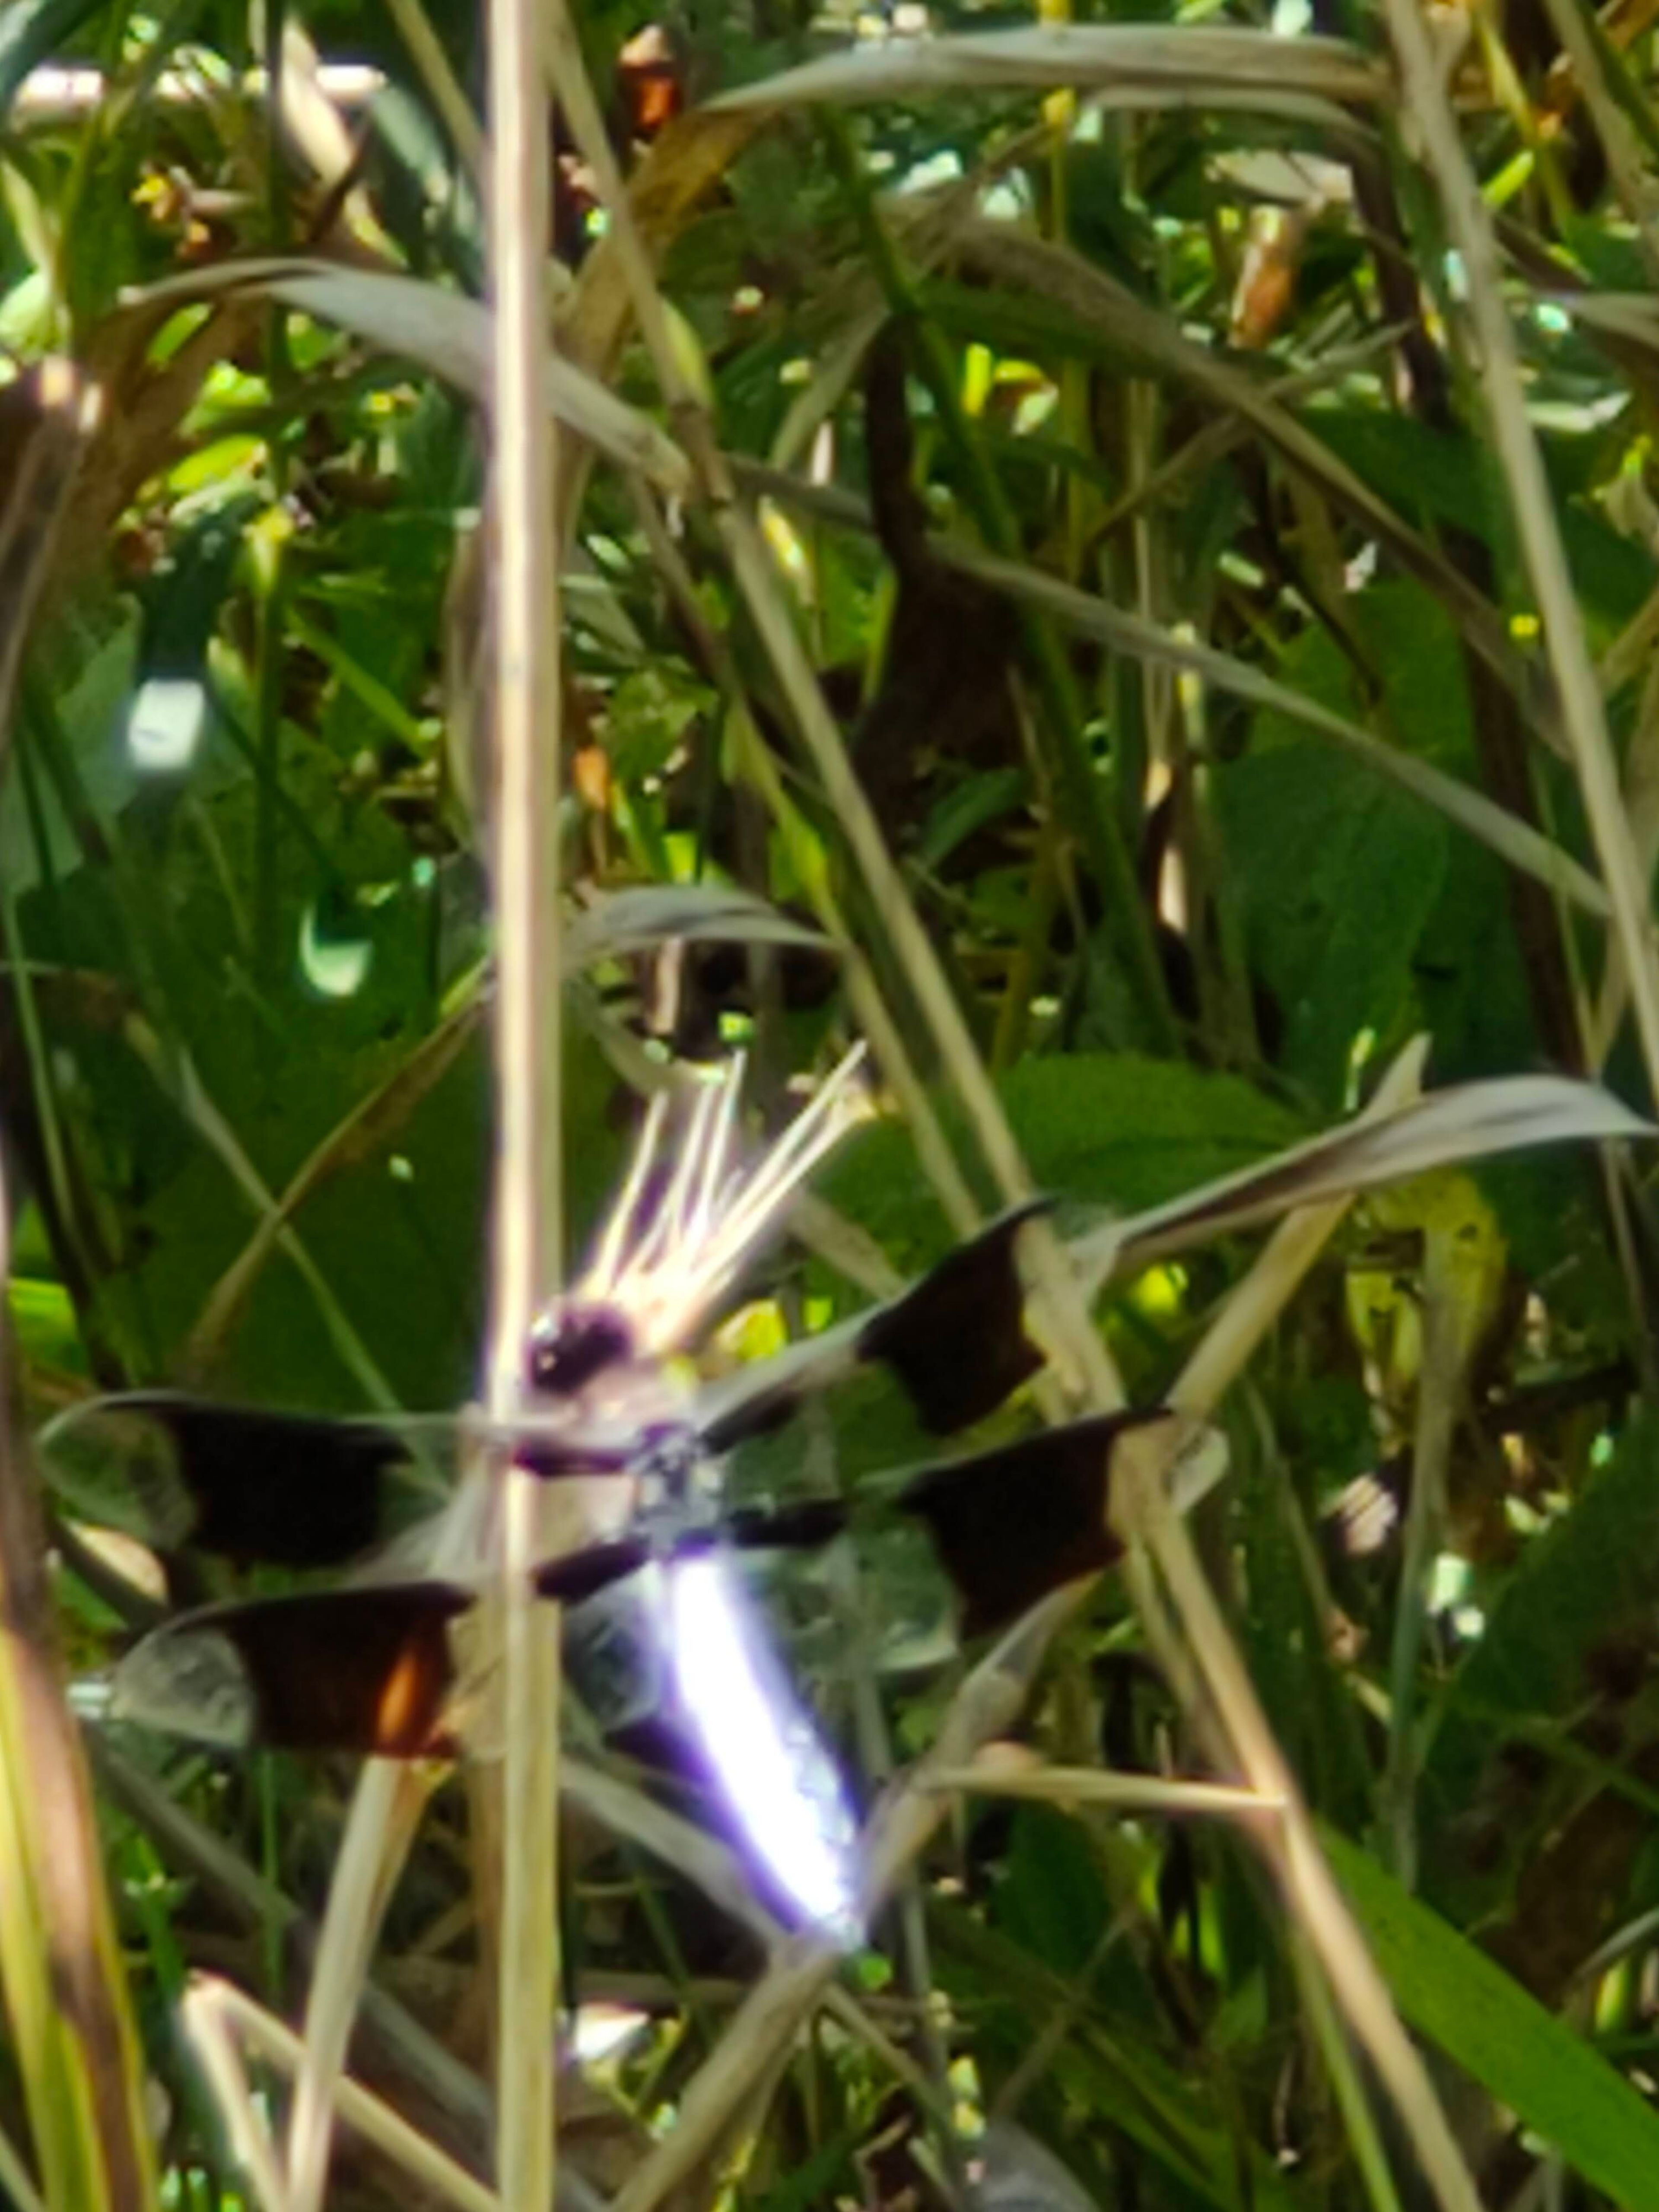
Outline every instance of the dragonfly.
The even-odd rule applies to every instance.
[[[584,1617],[626,1595],[635,1674],[644,1672],[686,1743],[730,1833],[793,1917],[849,1945],[861,1936],[855,1826],[847,1781],[790,1681],[737,1570],[743,1553],[824,1546],[846,1528],[850,1507],[838,1493],[732,1503],[726,1469],[738,1446],[782,1424],[810,1395],[866,1367],[889,1371],[931,1435],[951,1437],[990,1416],[1045,1364],[1027,1326],[1017,1243],[1042,1200],[1004,1212],[899,1295],[723,1378],[694,1384],[675,1361],[782,1220],[793,1194],[860,1112],[851,1055],[756,1164],[739,1157],[740,1060],[698,1085],[688,1108],[663,1091],[652,1103],[619,1197],[578,1281],[540,1315],[525,1351],[522,1408],[504,1434],[475,1414],[460,1418],[477,1462],[436,1511],[422,1512],[420,1418],[409,1429],[144,1389],[90,1401],[50,1422],[40,1438],[47,1466],[73,1504],[76,1461],[115,1439],[165,1556],[204,1553],[239,1566],[354,1573],[343,1583],[211,1602],[161,1622],[119,1660],[106,1686],[105,1714],[216,1743],[412,1759],[450,1758],[464,1748],[470,1699],[467,1637],[497,1569],[502,1463],[529,1474],[551,1504],[580,1492],[580,1538],[550,1543],[532,1572],[536,1593]],[[923,1526],[957,1593],[964,1638],[1003,1628],[1050,1591],[1108,1567],[1121,1551],[1107,1514],[1114,1454],[1129,1429],[1173,1416],[1155,1406],[1076,1420],[909,1470],[890,1493],[895,1509]]]

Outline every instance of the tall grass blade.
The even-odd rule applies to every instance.
[[[157,2203],[156,2174],[144,2112],[140,2057],[94,1815],[91,1788],[75,1724],[64,1700],[45,1531],[33,1474],[15,1417],[15,1382],[9,1324],[0,1319],[0,1981],[28,2121],[40,2195],[50,2212],[143,2212]],[[9,1210],[0,1188],[0,1281],[10,1274]]]

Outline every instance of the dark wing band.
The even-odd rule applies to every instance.
[[[113,1717],[227,1743],[410,1758],[441,1755],[453,1747],[445,1717],[456,1679],[447,1632],[476,1600],[472,1592],[459,1585],[428,1581],[252,1601],[205,1608],[148,1636],[118,1668],[113,1686]]]
[[[1048,1200],[1037,1199],[1005,1215],[956,1250],[907,1292],[871,1316],[857,1340],[860,1358],[884,1363],[896,1374],[925,1425],[935,1434],[950,1434],[985,1418],[1043,1365],[1043,1355],[1025,1334],[1023,1317],[1024,1297],[1013,1253],[1019,1227],[1048,1207]]]
[[[1043,1364],[1043,1355],[1024,1331],[1023,1288],[1013,1254],[1018,1230],[1051,1204],[1039,1198],[1003,1216],[950,1255],[909,1290],[870,1313],[796,1345],[708,1391],[698,1425],[705,1448],[716,1457],[789,1419],[806,1397],[834,1385],[861,1364],[883,1364],[893,1372],[926,1426],[934,1434],[951,1434],[985,1418]]]
[[[923,1521],[961,1597],[963,1633],[972,1637],[1000,1628],[1066,1582],[1100,1571],[1121,1555],[1121,1548],[1106,1518],[1115,1449],[1126,1431],[1167,1417],[1167,1408],[1152,1407],[1096,1417],[1040,1433],[985,1453],[924,1469],[899,1494],[900,1508]]]
[[[408,1462],[407,1449],[392,1431],[378,1425],[217,1402],[182,1393],[146,1390],[101,1400],[86,1411],[118,1437],[129,1422],[151,1425],[151,1460],[159,1431],[167,1465],[145,1471],[137,1453],[132,1469],[136,1484],[164,1482],[184,1495],[178,1503],[155,1500],[151,1510],[166,1549],[187,1543],[235,1562],[310,1569],[344,1565],[384,1536],[388,1471]]]

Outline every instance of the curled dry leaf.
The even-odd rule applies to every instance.
[[[567,974],[601,959],[653,947],[678,938],[774,945],[825,946],[822,934],[762,900],[735,889],[708,884],[635,886],[595,898],[566,929],[562,953]]]
[[[1552,1074],[1497,1079],[1448,1087],[1376,1121],[1357,1120],[1139,1215],[1091,1231],[1071,1245],[1073,1255],[1091,1287],[1097,1287],[1124,1266],[1142,1267],[1181,1249],[1305,1206],[1351,1197],[1431,1170],[1547,1143],[1623,1140],[1659,1135],[1659,1130],[1600,1086]]]
[[[148,307],[232,291],[265,297],[350,331],[380,350],[404,357],[481,404],[487,394],[491,320],[485,307],[464,294],[402,275],[303,258],[270,258],[224,263],[132,295],[133,307]],[[549,405],[558,420],[623,468],[638,471],[661,491],[678,497],[690,493],[693,473],[683,453],[655,424],[564,356],[550,352],[544,367]]]
[[[709,104],[725,111],[908,98],[928,92],[1069,86],[1083,90],[1136,86],[1176,99],[1211,91],[1234,98],[1247,94],[1368,104],[1384,97],[1390,83],[1388,70],[1343,41],[1310,36],[1290,41],[1254,30],[1146,25],[1044,25],[1030,28],[860,45],[751,84]]]

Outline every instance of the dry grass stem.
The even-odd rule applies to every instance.
[[[106,1885],[90,1776],[66,1700],[42,1504],[17,1419],[17,1382],[10,1311],[0,1313],[0,1986],[42,2194],[54,2212],[144,2212],[157,2202],[154,2153],[143,2106],[141,2061],[113,1913]],[[12,1262],[9,1198],[0,1176],[0,1282],[9,1279]]]
[[[488,12],[490,143],[489,209],[494,349],[490,390],[491,491],[495,531],[495,733],[492,829],[497,955],[495,1020],[496,1156],[491,1203],[492,1267],[486,1394],[489,1413],[507,1425],[523,1401],[526,1351],[535,1312],[561,1282],[562,1252],[559,863],[560,685],[553,424],[546,403],[550,206],[550,114],[542,44],[542,12],[533,0],[493,0]],[[557,1609],[538,1602],[531,1581],[540,1484],[529,1474],[509,1469],[503,1525],[501,1622],[504,1726],[497,2051],[497,2178],[504,2202],[526,2212],[551,2207],[555,2179],[555,2024],[559,1996],[556,1884],[560,1626]]]
[[[1048,614],[1079,635],[1089,636],[1137,660],[1196,676],[1218,692],[1281,715],[1319,735],[1446,817],[1516,869],[1534,877],[1587,913],[1603,919],[1612,911],[1603,885],[1566,850],[1480,790],[1407,750],[1387,743],[1322,703],[1274,679],[1254,665],[1170,630],[1049,575],[941,536],[930,541],[930,549],[945,565],[1004,591],[1011,599]],[[868,504],[836,487],[819,486],[750,462],[735,466],[740,483],[807,513],[866,530],[871,526]]]
[[[1089,1804],[1110,1808],[1132,1814],[1212,1817],[1248,1820],[1274,1818],[1282,1809],[1282,1801],[1266,1799],[1249,1789],[1146,1775],[1036,1765],[1029,1768],[1003,1765],[988,1751],[977,1763],[962,1769],[931,1770],[926,1780],[927,1790],[1012,1797],[1064,1806]]]
[[[380,2098],[343,2075],[332,2087],[336,2114],[423,2189],[459,2212],[499,2212],[503,2200],[414,2129]],[[234,2041],[292,2075],[302,2063],[303,2048],[298,2038],[281,2021],[232,1984],[214,1977],[198,1976],[183,1999],[186,2027],[198,2040],[198,2046],[234,2050]],[[275,2176],[254,2171],[262,2195]],[[222,2057],[216,2061],[216,2072],[224,2068]]]
[[[288,2136],[284,2187],[287,2212],[318,2212],[326,2189],[337,2083],[343,2069],[358,2003],[386,1902],[403,1866],[431,1787],[422,1770],[389,1760],[371,1760],[359,1779],[334,1867],[306,2005],[303,2049]]]
[[[1423,15],[1412,0],[1387,0],[1387,19],[1401,69],[1407,113],[1420,138],[1463,269],[1469,319],[1480,348],[1482,391],[1489,410],[1494,442],[1509,489],[1520,544],[1542,623],[1546,651],[1560,700],[1560,720],[1570,745],[1626,968],[1652,1099],[1659,1103],[1659,965],[1643,878],[1625,814],[1601,698],[1534,431],[1529,420],[1516,345],[1503,289],[1503,270],[1491,216],[1463,149]]]
[[[488,150],[479,121],[450,63],[448,55],[419,0],[388,0],[388,10],[457,152],[475,182],[483,182]]]

